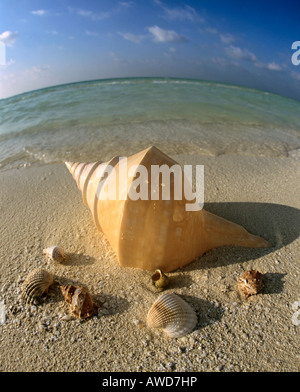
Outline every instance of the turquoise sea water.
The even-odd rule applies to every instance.
[[[214,155],[227,154],[270,156],[278,157],[298,154],[300,150],[300,102],[265,92],[231,85],[195,80],[159,78],[129,78],[123,79],[99,80],[69,84],[51,87],[26,93],[0,100],[0,169],[5,170],[16,167],[25,167],[40,163],[62,162],[68,160],[93,161],[136,152],[153,144],[170,154],[176,153]]]

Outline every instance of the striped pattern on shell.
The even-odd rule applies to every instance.
[[[54,282],[52,274],[47,271],[43,269],[37,268],[30,272],[23,283],[22,288],[22,296],[27,303],[33,303],[37,301],[49,288]]]
[[[152,328],[161,328],[170,338],[179,338],[191,332],[197,324],[197,317],[195,312],[189,304],[174,293],[165,293],[158,297],[149,310],[147,317],[147,325]]]
[[[158,269],[166,273],[183,267],[212,248],[228,245],[232,245],[257,248],[269,246],[268,242],[257,236],[250,234],[241,226],[210,213],[203,209],[194,211],[186,210],[187,205],[196,203],[196,196],[193,201],[185,199],[186,190],[193,188],[181,169],[177,175],[169,176],[170,192],[168,199],[163,198],[163,189],[168,189],[167,182],[161,174],[153,175],[152,170],[155,167],[171,169],[175,166],[179,168],[178,163],[154,146],[151,146],[123,160],[116,156],[106,162],[66,162],[66,166],[75,180],[82,194],[84,204],[90,209],[96,226],[105,236],[115,253],[120,265],[124,267],[139,268],[150,271]],[[130,194],[136,187],[136,176],[142,166],[146,172],[148,179],[139,185],[149,196],[146,201],[142,197],[131,198]],[[153,186],[158,188],[157,199],[151,197]],[[175,197],[175,189],[178,185],[182,197]],[[140,181],[143,179],[140,173]]]
[[[77,317],[83,319],[92,316],[96,312],[98,307],[93,301],[91,296],[87,289],[81,286],[65,285],[66,286],[61,286],[61,290],[66,302],[70,305],[70,309],[73,314]]]

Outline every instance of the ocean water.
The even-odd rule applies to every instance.
[[[281,157],[292,156],[298,159],[300,155],[300,102],[269,93],[237,86],[196,80],[165,78],[128,78],[122,79],[98,80],[61,85],[37,90],[0,100],[0,170],[28,167],[32,165],[67,161],[85,161],[106,160],[115,155],[127,156],[151,145],[155,145],[170,155],[183,153],[216,156],[223,154],[230,154]]]

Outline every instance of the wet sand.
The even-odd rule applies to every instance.
[[[117,260],[104,235],[95,228],[90,211],[85,206],[75,182],[64,164],[48,164],[0,172],[1,225],[0,230],[0,303],[4,302],[6,317],[0,328],[0,371],[37,371],[159,372],[241,371],[299,371],[300,363],[299,340],[300,326],[292,305],[300,299],[299,287],[300,221],[300,166],[299,153],[288,158],[280,158],[226,155],[215,157],[196,155],[176,155],[172,157],[181,164],[205,164],[205,209],[242,225],[249,231],[267,239],[273,246],[265,249],[251,249],[232,247],[213,249],[184,268],[170,273],[170,285],[167,290],[179,294],[196,310],[198,321],[194,331],[182,338],[170,339],[160,330],[151,330],[145,324],[147,311],[158,294],[150,282],[151,272],[119,267]],[[20,296],[22,283],[29,272],[36,267],[42,267],[53,273],[61,283],[79,284],[87,287],[100,307],[98,315],[83,321],[67,317],[70,313],[57,284],[52,287],[47,298],[38,306],[24,304]],[[246,299],[237,290],[236,281],[248,269],[257,269],[263,274],[264,288],[262,292]],[[68,254],[65,264],[55,264],[42,255],[42,249],[53,245],[61,245]]]

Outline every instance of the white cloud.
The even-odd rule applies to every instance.
[[[54,36],[59,34],[58,33],[56,30],[52,30],[50,31],[46,31],[47,34],[54,35]]]
[[[282,66],[274,62],[269,63],[265,63],[258,61],[254,64],[254,65],[259,68],[267,69],[273,71],[282,71]]]
[[[99,33],[92,31],[86,30],[85,33],[86,35],[91,36],[99,36]]]
[[[222,43],[227,44],[229,44],[233,42],[234,40],[235,42],[235,38],[232,34],[228,33],[221,33],[220,35],[220,39]]]
[[[4,32],[0,34],[0,42],[1,42],[7,46],[12,47],[15,42],[16,38],[17,38],[18,34],[17,32],[5,31]]]
[[[206,27],[205,30],[207,33],[216,35],[218,34],[220,39],[222,43],[227,44],[227,45],[230,44],[236,40],[236,39],[232,34],[228,33],[223,33],[218,31],[218,29],[208,26],[210,27]]]
[[[119,1],[118,3],[121,7],[128,8],[129,8],[134,5],[134,2],[132,1]]]
[[[81,9],[77,10],[77,14],[84,17],[93,17],[91,16],[95,15],[92,11],[88,10],[84,10]]]
[[[118,32],[118,34],[122,36],[125,39],[132,42],[136,43],[140,43],[145,37],[144,35],[137,35],[130,33],[126,33]]]
[[[163,9],[164,13],[164,17],[170,20],[180,20],[178,21],[188,20],[192,22],[199,21],[197,22],[202,22],[205,20],[199,16],[196,10],[192,7],[188,5],[184,5],[183,7],[169,8],[162,2],[159,0],[154,0],[154,1],[157,5]]]
[[[214,63],[221,66],[225,66],[228,65],[228,60],[225,59],[220,57],[214,57],[210,60]]]
[[[77,8],[76,13],[80,16],[89,18],[92,20],[102,20],[110,17],[110,12],[104,12],[96,13],[90,10],[78,9]]]
[[[31,71],[35,74],[39,74],[47,71],[51,68],[50,65],[36,65],[31,68]]]
[[[230,46],[225,48],[225,51],[228,56],[235,59],[240,60],[245,60],[253,63],[254,66],[258,68],[265,69],[271,71],[280,72],[278,71],[283,71],[283,66],[273,61],[274,62],[265,63],[258,60],[255,54],[251,52],[247,49],[242,49],[242,48],[231,45]]]
[[[278,64],[274,62],[269,63],[267,64],[267,68],[270,70],[277,71],[281,71],[282,69],[282,67]]]
[[[7,62],[6,63],[5,65],[6,67],[12,65],[16,63],[15,60],[11,59]]]
[[[218,34],[218,30],[215,28],[211,27],[208,27],[204,30],[207,30],[205,31],[211,34]]]
[[[155,25],[146,29],[152,34],[154,42],[186,42],[188,41],[186,37],[182,36],[179,35],[179,34],[172,30],[165,30]]]
[[[199,17],[195,9],[187,5],[184,6],[186,7],[180,8],[174,8],[172,9],[164,7],[166,17],[169,19],[174,20],[188,20],[192,22],[193,22],[197,19],[202,19],[200,20],[204,21],[203,19]]]
[[[259,60],[256,55],[247,49],[245,49],[231,45],[229,47],[225,47],[225,51],[228,57],[238,60],[245,60],[251,62],[255,67],[263,69],[274,72],[278,72],[283,71],[283,70],[285,66],[277,63],[273,61],[273,62],[266,63]],[[239,65],[238,62],[235,62],[234,65]],[[222,62],[219,63],[222,64]]]
[[[11,65],[12,65],[16,63],[15,60],[11,59],[4,64],[1,64],[0,62],[0,69],[4,68],[4,69],[10,66]]]
[[[39,10],[35,10],[31,11],[31,14],[38,16],[43,16],[47,14],[48,12],[47,10],[41,9]]]
[[[225,48],[225,51],[228,56],[232,58],[254,62],[256,61],[256,57],[255,54],[254,54],[247,49],[242,49],[242,48],[231,45],[229,47]]]

